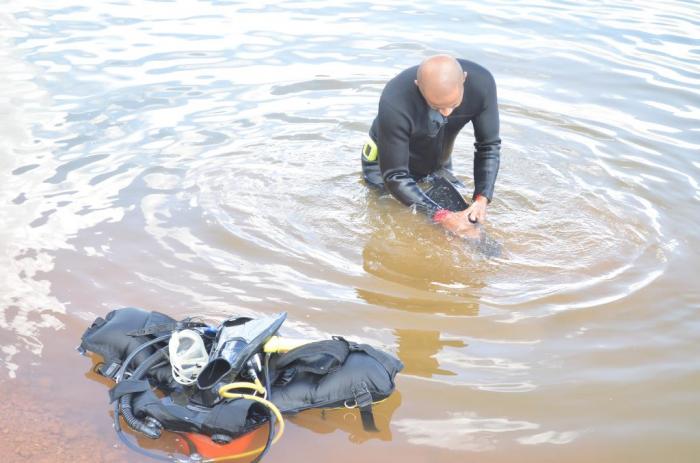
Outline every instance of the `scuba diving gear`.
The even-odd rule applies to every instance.
[[[369,346],[352,343],[341,338],[307,343],[301,340],[272,339],[286,318],[286,313],[256,319],[231,317],[215,328],[188,319],[179,323],[165,315],[132,308],[111,311],[104,319],[98,318],[83,335],[80,350],[101,354],[106,362],[97,372],[116,381],[108,396],[115,407],[115,430],[128,447],[161,460],[173,460],[140,448],[126,437],[120,426],[120,416],[134,430],[155,440],[164,431],[190,433],[207,436],[215,443],[225,444],[267,423],[270,428],[266,445],[225,459],[257,455],[257,462],[284,431],[283,413],[294,413],[311,408],[338,407],[358,408],[366,430],[374,429],[371,404],[389,396],[395,388],[394,378],[403,366],[400,361]],[[194,381],[191,368],[202,363],[207,351],[211,370],[206,389],[200,389],[199,382],[203,373]],[[191,380],[184,384],[174,381],[178,376]],[[208,462],[221,461],[221,456],[200,460]],[[208,402],[202,398],[206,395],[219,398]],[[194,453],[189,460],[197,459]]]
[[[164,428],[170,431],[193,432],[207,435],[218,441],[226,442],[250,431],[266,421],[265,413],[253,408],[254,404],[244,401],[231,401],[221,402],[212,407],[199,407],[193,404],[187,406],[177,403],[170,395],[160,399],[153,391],[150,383],[143,378],[148,368],[164,358],[165,347],[144,361],[132,374],[129,378],[120,382],[110,390],[110,401],[117,401],[122,414],[131,428],[142,433],[151,438],[159,437],[160,429]],[[145,422],[139,418],[146,417]]]
[[[142,329],[164,324],[174,324],[175,320],[166,315],[156,312],[149,312],[135,308],[125,308],[110,312],[104,319],[98,317],[86,331],[81,338],[80,350],[98,353],[103,359],[103,363],[97,367],[98,372],[102,375],[113,379],[122,365],[123,360],[132,352],[140,346],[151,339],[151,335],[130,335],[130,333]],[[155,352],[156,348],[150,347],[141,351],[133,360],[135,367]],[[148,373],[161,379],[165,379],[170,375],[160,371],[152,372]]]
[[[371,427],[371,404],[389,396],[395,387],[393,378],[404,366],[399,360],[368,345],[350,342],[340,337],[335,337],[331,340],[319,341],[304,345],[272,359],[270,363],[270,377],[272,385],[272,394],[271,399],[283,413],[295,413],[306,409],[322,407],[330,408],[342,406],[359,408],[366,427]]]
[[[454,212],[466,210],[469,206],[467,202],[451,180],[442,176],[432,175],[426,179],[430,186],[425,192],[425,195],[443,208],[434,213],[432,218],[436,222],[440,222],[447,213],[442,211],[449,211]],[[502,247],[499,242],[484,233],[482,228],[481,236],[477,239],[465,239],[469,244],[476,251],[482,255],[489,258],[501,256],[502,251]],[[473,221],[469,218],[470,222],[476,225],[478,221]]]
[[[156,420],[167,430],[179,432],[193,432],[210,436],[214,440],[225,443],[250,431],[263,423],[267,420],[266,413],[253,403],[244,400],[222,401],[212,407],[201,407],[191,404],[184,406],[175,402],[174,397],[167,396],[160,399],[149,386],[131,397],[132,408],[136,416],[149,416]]]
[[[278,336],[274,336],[265,343],[263,349],[265,353],[276,353],[287,352],[291,350],[306,344],[310,343],[311,341],[301,339],[285,338]]]
[[[190,453],[196,452],[203,460],[240,454],[250,447],[257,431],[253,431],[236,439],[227,444],[219,444],[215,442],[210,438],[196,433],[182,433],[184,439],[180,442],[182,447],[181,451]]]
[[[437,223],[441,222],[448,214],[448,212],[455,212],[465,210],[469,207],[462,195],[456,188],[452,182],[444,177],[440,176],[429,176],[430,188],[424,193],[435,202],[443,208],[434,213],[432,217],[433,221]],[[468,218],[471,223],[478,223]]]
[[[189,329],[173,333],[169,343],[169,350],[170,362],[172,366],[172,374],[174,378],[179,384],[186,385],[190,385],[194,383],[207,362],[209,356],[200,334],[193,330]]]
[[[429,180],[431,187],[424,192],[428,197],[436,203],[442,208],[454,212],[461,211],[467,209],[468,205],[462,195],[452,183],[451,181],[442,176],[432,176]]]
[[[197,387],[205,390],[210,388],[223,379],[225,375],[237,376],[243,366],[254,353],[261,349],[264,344],[275,334],[286,318],[286,311],[278,315],[254,320],[246,318],[227,319],[220,328],[210,355],[210,361],[204,368],[197,379]]]
[[[284,421],[280,411],[276,405],[268,400],[254,395],[230,392],[235,389],[246,388],[253,387],[252,383],[248,384],[232,383],[219,388],[219,393],[223,398],[232,399],[247,399],[261,404],[268,408],[277,420],[279,424],[279,429],[271,443],[272,444],[276,443],[282,435],[284,431]],[[254,388],[259,392],[266,392],[264,387],[260,386],[260,388]]]
[[[163,427],[161,423],[151,416],[146,417],[143,421],[136,417],[132,411],[131,394],[135,391],[131,390],[120,397],[115,397],[110,390],[110,395],[115,399],[119,399],[119,408],[124,419],[133,430],[140,432],[152,439],[160,438]],[[141,363],[127,382],[119,383],[121,385],[132,383],[143,387],[144,383],[137,383],[146,372],[164,358],[164,349],[160,349],[155,353]],[[147,381],[145,383],[146,387],[150,388]]]

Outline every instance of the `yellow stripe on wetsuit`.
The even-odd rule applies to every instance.
[[[375,142],[370,138],[364,145],[362,151],[363,156],[366,161],[373,162],[377,161],[378,157],[378,148]]]

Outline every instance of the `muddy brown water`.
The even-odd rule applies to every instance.
[[[180,318],[196,313],[218,321],[231,314],[250,315],[289,312],[283,334],[321,339],[338,334],[394,352],[406,364],[395,395],[376,409],[380,433],[363,432],[355,414],[342,411],[304,413],[290,420],[284,437],[264,460],[271,462],[361,461],[442,462],[696,462],[700,457],[700,331],[698,277],[700,177],[700,12],[694,2],[485,2],[209,2],[82,2],[4,2],[0,19],[0,389],[0,459],[4,462],[133,462],[147,459],[121,445],[112,429],[106,382],[91,373],[92,361],[73,351],[92,319],[120,306],[138,306]],[[486,230],[505,246],[502,258],[485,260],[388,197],[368,190],[360,180],[359,152],[385,82],[401,70],[438,51],[478,61],[494,73],[498,85],[503,145],[501,170]],[[472,138],[467,127],[454,148],[455,171],[471,185]],[[139,439],[138,445],[165,454],[178,449],[174,435],[156,442]]]

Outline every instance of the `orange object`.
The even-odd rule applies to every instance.
[[[233,440],[227,444],[219,444],[215,442],[209,437],[201,434],[191,433],[182,433],[182,436],[190,442],[189,449],[183,448],[183,451],[188,452],[195,451],[205,459],[225,457],[235,455],[243,452],[249,449],[254,439],[256,431],[252,431],[238,438]],[[183,447],[188,446],[183,442]]]

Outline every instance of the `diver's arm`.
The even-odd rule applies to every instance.
[[[500,163],[500,149],[501,141],[499,137],[499,117],[496,86],[493,77],[489,75],[488,89],[482,110],[472,121],[475,139],[474,168],[474,176],[475,188],[472,199],[477,200],[479,196],[485,197],[490,204],[493,197],[495,183]]]
[[[396,110],[387,103],[380,101],[378,115],[378,140],[379,162],[384,183],[390,193],[398,200],[406,205],[415,205],[417,210],[426,213],[430,218],[440,207],[427,196],[417,185],[409,173],[409,154],[410,120],[403,114]]]

